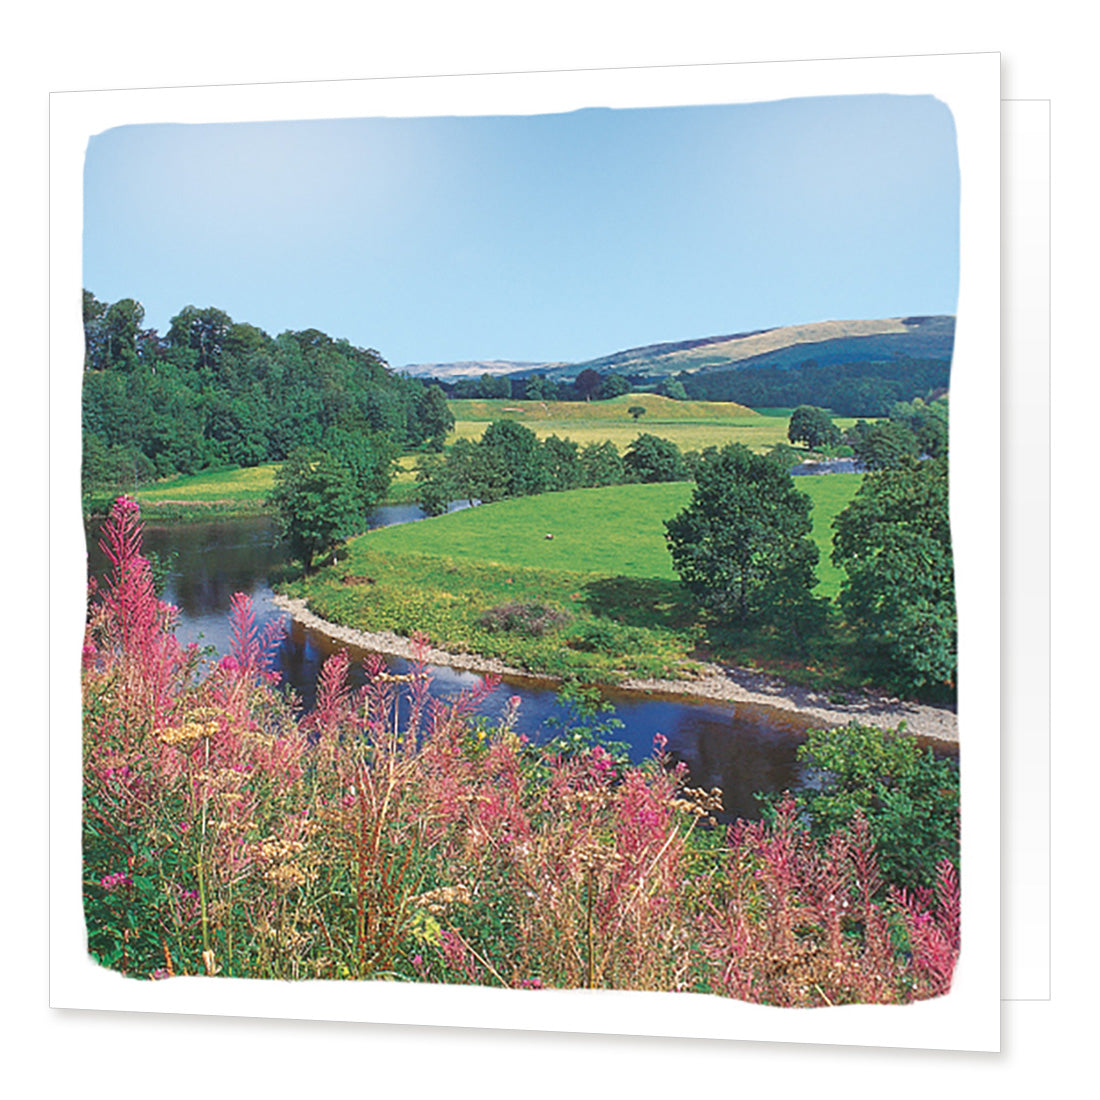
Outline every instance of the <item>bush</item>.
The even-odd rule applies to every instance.
[[[485,610],[478,620],[481,627],[492,632],[500,631],[513,632],[535,637],[540,637],[562,627],[571,620],[568,612],[538,603],[509,603]]]
[[[959,781],[957,763],[936,758],[931,748],[921,748],[915,737],[903,733],[903,727],[890,731],[854,724],[829,730],[813,730],[797,751],[798,761],[812,770],[812,786],[794,796],[795,804],[809,817],[811,833],[821,839],[850,826],[857,816],[864,817],[877,846],[880,866],[886,883],[909,890],[934,886],[937,866],[944,860],[959,865]]]
[[[568,640],[568,644],[572,648],[587,652],[611,654],[618,649],[618,632],[612,623],[601,620],[584,622]]]

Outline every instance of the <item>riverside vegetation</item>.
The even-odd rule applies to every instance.
[[[819,796],[780,797],[762,821],[714,826],[718,792],[687,789],[657,740],[653,759],[634,767],[581,735],[539,748],[513,733],[514,709],[492,725],[478,714],[492,679],[446,702],[429,698],[424,667],[396,677],[372,659],[365,688],[350,690],[346,652],[330,657],[321,671],[315,710],[303,716],[267,671],[278,630],[259,631],[245,596],[232,601],[232,651],[212,666],[196,647],[181,647],[172,631],[173,609],[159,600],[143,552],[137,503],[120,497],[103,529],[109,574],[91,590],[83,660],[84,740],[84,896],[89,950],[95,959],[129,977],[163,979],[185,974],[255,978],[315,978],[478,983],[529,991],[551,986],[705,992],[777,1006],[903,1003],[947,993],[958,954],[957,805],[950,805],[950,780],[900,732],[832,730],[807,747],[824,772]],[[936,843],[906,829],[902,805],[930,786],[942,793]]]

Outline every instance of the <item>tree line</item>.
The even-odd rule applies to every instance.
[[[793,411],[788,424],[788,438],[792,444],[803,444],[808,450],[838,457],[851,456],[867,469],[876,470],[895,466],[907,459],[947,457],[949,443],[948,400],[946,395],[927,402],[920,398],[892,404],[885,416],[872,422],[862,418],[843,432],[835,423],[827,410],[804,404]],[[802,456],[795,449],[781,445],[777,453],[795,464]]]
[[[284,332],[274,338],[254,325],[237,322],[221,309],[187,306],[172,318],[166,334],[144,326],[144,308],[132,298],[107,304],[85,289],[83,297],[85,352],[83,387],[83,481],[85,489],[128,487],[156,479],[226,465],[248,466],[285,460],[297,447],[340,449],[344,438],[367,434],[385,435],[398,450],[439,450],[454,421],[441,388],[393,372],[376,350],[358,347],[314,329]]]
[[[548,401],[595,401],[607,400],[634,392],[654,392],[678,400],[687,400],[687,393],[680,379],[671,377],[654,384],[652,379],[641,376],[598,371],[587,367],[573,379],[556,379],[543,375],[520,376],[483,374],[478,378],[462,379],[440,382],[449,397],[456,399],[494,399]]]
[[[621,455],[612,441],[594,442],[582,446],[572,440],[552,435],[541,441],[531,429],[513,420],[491,422],[479,440],[457,439],[443,456],[426,456],[420,461],[418,494],[422,509],[429,515],[440,515],[454,499],[488,503],[516,496],[619,484],[685,480],[690,477],[699,453],[684,454],[674,442],[646,433],[639,435]]]

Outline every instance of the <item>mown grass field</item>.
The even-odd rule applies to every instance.
[[[606,401],[584,402],[550,402],[494,400],[455,400],[448,402],[457,422],[451,438],[478,439],[493,420],[512,419],[525,424],[541,438],[554,434],[582,444],[611,440],[622,453],[643,432],[674,441],[683,451],[740,442],[759,453],[780,442],[786,442],[789,415],[763,415],[743,406],[725,402],[679,401],[653,394],[628,394]],[[628,410],[634,406],[645,407],[646,413],[635,420]],[[855,422],[848,419],[835,421],[842,430]]]

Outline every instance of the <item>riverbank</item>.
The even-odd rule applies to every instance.
[[[824,726],[845,725],[854,721],[882,728],[893,728],[904,721],[910,734],[944,745],[959,745],[957,715],[952,708],[931,706],[863,692],[846,692],[844,703],[836,702],[839,693],[824,694],[756,671],[719,664],[698,664],[692,679],[629,678],[614,685],[615,689],[656,696],[674,696],[690,700],[747,703],[798,714]],[[323,619],[309,610],[306,600],[277,594],[272,601],[296,622],[328,638],[357,649],[410,659],[415,656],[412,640],[389,631],[369,632],[342,626]],[[485,674],[560,682],[556,677],[532,677],[532,673],[491,657],[468,653],[457,653],[428,646],[422,657],[429,663]]]

